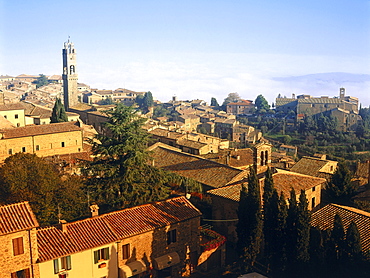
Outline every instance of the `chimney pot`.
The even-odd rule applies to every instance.
[[[90,210],[91,210],[92,217],[95,217],[99,215],[99,206],[95,204],[94,204],[90,206]]]

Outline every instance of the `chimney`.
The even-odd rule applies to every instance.
[[[91,214],[92,217],[95,217],[99,215],[99,211],[98,213],[99,208],[98,205],[94,204],[90,206]]]
[[[63,233],[66,233],[67,231],[67,221],[65,220],[59,220],[59,225],[60,231],[61,229]]]

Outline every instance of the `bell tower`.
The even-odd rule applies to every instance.
[[[79,102],[78,97],[79,93],[78,92],[77,85],[78,77],[76,69],[76,52],[73,44],[68,38],[68,41],[64,43],[64,47],[62,51],[63,61],[63,76],[62,74],[63,82],[64,104],[66,111],[69,111],[70,107],[74,106]]]

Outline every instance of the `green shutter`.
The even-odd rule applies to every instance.
[[[53,260],[54,268],[54,274],[57,274],[59,271],[59,264],[58,259],[54,259],[56,260]]]
[[[96,250],[98,251],[94,251],[94,264],[97,264],[99,260],[99,251],[101,250]]]
[[[71,256],[67,256],[66,259],[66,269],[69,270],[72,268],[71,265]]]

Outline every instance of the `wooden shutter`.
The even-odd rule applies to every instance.
[[[71,270],[72,266],[71,268],[71,256],[67,256],[66,259],[66,270]]]
[[[96,250],[95,252],[94,250],[94,264],[97,264],[100,258],[99,259],[99,254],[100,250]]]
[[[124,259],[124,260],[129,258],[130,256],[130,244],[124,244],[126,245],[122,245],[122,259]]]
[[[17,238],[12,239],[13,248],[13,252],[14,256],[19,255],[24,253],[23,240],[23,238],[21,237]]]
[[[57,274],[59,271],[59,264],[58,259],[54,259],[56,260],[53,260],[54,270],[54,274]]]
[[[30,269],[28,268],[24,270],[25,278],[30,278]]]

